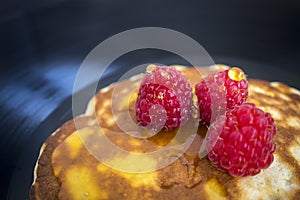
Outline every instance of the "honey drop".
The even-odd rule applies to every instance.
[[[245,78],[245,74],[244,74],[243,70],[239,69],[241,68],[235,67],[233,67],[229,69],[228,74],[229,78],[232,80],[236,81],[240,81]]]

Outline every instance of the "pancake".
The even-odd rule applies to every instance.
[[[137,75],[127,80],[114,84],[102,89],[93,97],[88,106],[85,114],[69,121],[64,124],[46,140],[42,147],[35,169],[35,177],[30,192],[30,199],[176,199],[300,199],[300,92],[281,83],[275,82],[270,83],[260,80],[249,79],[249,96],[248,101],[254,103],[263,110],[271,113],[277,126],[277,133],[275,139],[277,149],[274,155],[275,159],[271,166],[255,176],[239,178],[233,177],[215,168],[206,157],[200,159],[198,154],[207,130],[207,125],[192,120],[179,130],[187,141],[191,141],[183,152],[170,151],[164,158],[175,158],[167,166],[159,167],[160,159],[154,159],[149,153],[157,151],[170,145],[176,149],[178,145],[185,143],[181,138],[176,138],[177,129],[169,133],[160,132],[154,135],[133,125],[134,117],[134,106],[137,90],[143,75]],[[177,67],[188,79],[193,87],[201,79],[196,69],[192,68]],[[216,66],[208,68],[198,68],[203,76],[217,68]],[[122,154],[111,148],[110,143],[128,152]],[[189,130],[193,129],[197,130],[195,134],[190,134]],[[136,138],[127,133],[138,133]],[[101,142],[108,138],[108,143]],[[197,100],[194,96],[194,105]],[[145,156],[136,156],[140,154]]]

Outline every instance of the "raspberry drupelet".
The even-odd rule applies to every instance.
[[[200,114],[200,119],[207,123],[210,123],[212,119],[212,109],[214,112],[225,113],[226,109],[231,109],[235,106],[240,105],[245,102],[248,96],[248,82],[243,71],[240,68],[234,67],[229,69],[220,71],[214,74],[209,75],[200,82],[195,86],[195,91],[198,101],[198,106]],[[211,98],[214,97],[214,99]]]
[[[144,128],[151,129],[156,132],[162,129],[168,131],[185,124],[190,119],[192,110],[192,89],[190,84],[186,78],[177,70],[173,67],[150,65],[147,68],[147,73],[144,77],[139,88],[138,95],[135,107],[135,111],[138,124]]]
[[[226,116],[219,117],[210,127],[207,133],[206,146],[208,157],[212,162],[216,166],[220,169],[226,171],[233,176],[243,177],[244,176],[252,176],[258,174],[261,170],[270,166],[274,159],[273,154],[276,148],[276,146],[273,140],[276,133],[276,129],[273,118],[271,117],[270,113],[266,113],[251,103],[243,103],[243,104],[226,112]]]

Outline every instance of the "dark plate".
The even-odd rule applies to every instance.
[[[8,199],[14,199],[18,200],[23,199],[29,199],[29,191],[33,178],[33,172],[36,160],[38,156],[40,147],[50,134],[53,132],[65,122],[72,118],[72,102],[71,93],[68,96],[55,103],[56,107],[35,129],[31,135],[25,140],[23,140],[22,150],[18,152],[19,154],[19,158],[14,167],[12,176],[10,182],[8,193]],[[290,71],[286,71],[283,69],[256,62],[233,58],[217,57],[214,59],[216,63],[222,63],[242,67],[247,74],[249,78],[257,78],[269,81],[279,81],[300,89],[300,84],[297,72]],[[107,85],[118,80],[118,78],[133,66],[141,63],[128,62],[124,64],[116,62],[114,66],[100,81],[98,85],[99,89]],[[82,104],[85,105],[92,96],[92,87],[87,85],[84,89],[75,93],[78,97],[82,98]],[[187,64],[184,60],[171,58],[160,58],[160,63],[169,64],[179,63],[180,64]],[[76,73],[76,69],[74,69],[71,74]],[[153,62],[153,60],[148,60],[149,62]],[[56,93],[60,91],[57,89]]]

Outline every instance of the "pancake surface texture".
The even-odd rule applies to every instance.
[[[277,129],[275,140],[277,148],[274,154],[275,159],[271,166],[255,176],[239,178],[233,177],[219,170],[213,166],[207,157],[199,158],[199,151],[207,130],[207,126],[192,120],[180,129],[182,134],[187,140],[191,141],[185,151],[178,152],[170,151],[168,155],[175,158],[171,164],[159,168],[160,159],[154,159],[149,153],[156,151],[169,145],[175,147],[185,142],[175,138],[177,129],[167,133],[163,132],[150,136],[149,131],[139,129],[131,123],[135,121],[134,112],[135,100],[137,96],[137,90],[144,75],[138,75],[126,80],[109,86],[99,91],[91,100],[85,114],[65,123],[47,139],[41,148],[40,155],[35,168],[35,177],[30,192],[30,199],[175,199],[265,199],[300,199],[300,92],[281,83],[249,79],[249,95],[248,102],[252,102],[265,111],[271,113],[275,121]],[[188,68],[177,66],[190,82],[192,87],[211,71],[215,71],[217,67],[197,68]],[[110,148],[111,144],[127,152],[122,154]],[[139,133],[139,137],[135,137],[129,133]],[[195,129],[196,133],[189,133],[189,129]],[[106,139],[110,142],[106,143],[100,142]],[[194,96],[194,105],[197,100]],[[141,153],[145,156],[136,156]]]

